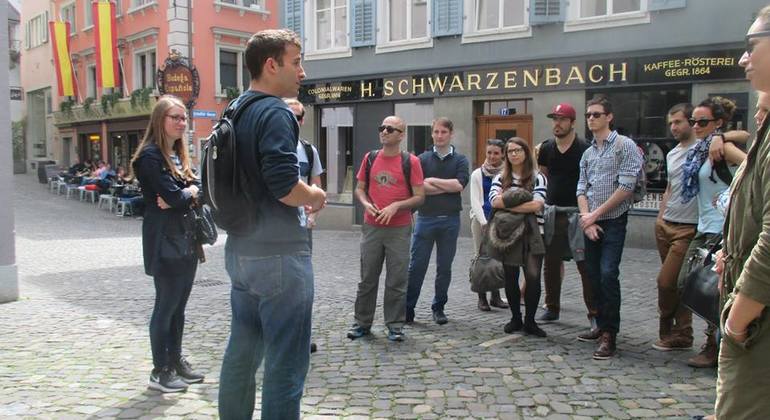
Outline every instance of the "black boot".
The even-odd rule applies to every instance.
[[[486,295],[485,293],[478,293],[478,303],[477,305],[479,310],[484,311],[491,311],[491,309],[490,305],[487,300]]]

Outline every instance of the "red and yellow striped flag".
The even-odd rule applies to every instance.
[[[111,2],[106,2],[96,1],[92,3],[92,13],[94,24],[96,62],[97,80],[97,85],[102,88],[107,88],[116,87],[119,82],[119,65],[118,60],[115,12],[115,5]]]
[[[52,41],[53,55],[58,87],[58,92],[59,96],[76,96],[75,92],[76,81],[70,56],[70,49],[69,38],[70,26],[69,22],[58,22],[50,21],[48,23]]]

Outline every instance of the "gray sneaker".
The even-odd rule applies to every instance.
[[[183,392],[187,390],[188,384],[178,377],[173,369],[167,367],[160,369],[153,369],[148,385],[148,388],[156,390],[164,393]]]
[[[537,317],[536,322],[538,323],[545,324],[557,321],[559,320],[559,314],[558,312],[554,312],[547,309],[545,309],[545,310],[541,315]]]
[[[401,328],[394,328],[390,329],[389,327],[388,331],[388,335],[387,336],[388,340],[395,342],[400,342],[404,340],[404,334]]]

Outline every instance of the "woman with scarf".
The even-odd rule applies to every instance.
[[[709,158],[709,148],[714,137],[724,137],[721,130],[726,127],[731,119],[735,110],[735,102],[721,97],[712,97],[701,102],[693,111],[690,123],[693,127],[697,141],[687,153],[683,167],[683,189],[681,199],[686,202],[697,198],[698,204],[698,222],[696,234],[690,244],[684,261],[688,261],[698,249],[721,235],[724,222],[724,215],[718,208],[719,196],[729,188],[730,182],[737,167],[745,158],[746,154],[731,142],[724,143],[724,160],[714,163]],[[689,359],[687,363],[693,367],[716,367],[717,361],[716,325],[708,325],[706,331],[706,341],[699,354]],[[679,284],[683,286],[690,264],[683,264],[679,277]]]
[[[482,166],[473,171],[470,178],[471,190],[470,194],[471,206],[470,212],[472,237],[475,245],[475,252],[477,257],[480,249],[484,231],[488,223],[492,207],[489,198],[489,194],[493,178],[501,172],[503,167],[503,154],[504,141],[497,139],[488,139],[486,149],[486,159]],[[491,291],[491,299],[487,301],[486,292],[478,293],[478,308],[482,311],[491,311],[491,306],[504,309],[510,307],[501,299],[499,290]],[[515,278],[518,278],[518,270],[516,270]]]
[[[493,179],[489,195],[489,201],[496,212],[502,212],[501,216],[496,214],[489,228],[493,247],[500,248],[495,241],[500,229],[494,226],[498,221],[498,217],[508,219],[504,214],[523,215],[527,216],[527,226],[516,230],[523,233],[518,241],[507,249],[501,259],[504,268],[506,296],[511,309],[512,320],[504,326],[504,332],[511,333],[520,330],[529,335],[545,338],[546,334],[535,322],[535,315],[541,294],[540,275],[545,248],[542,240],[543,228],[543,210],[547,192],[547,179],[537,169],[533,154],[526,140],[513,136],[505,145],[506,156],[502,172]],[[520,292],[515,274],[519,266],[523,267],[525,282],[525,314],[523,323],[520,310]],[[528,201],[516,199],[527,195]]]

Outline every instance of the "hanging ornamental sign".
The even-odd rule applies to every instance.
[[[158,70],[157,74],[158,90],[163,95],[167,94],[175,96],[181,99],[190,110],[195,104],[200,92],[200,79],[197,69],[191,65],[186,57],[182,57],[178,51],[172,50],[165,62],[163,68]]]

